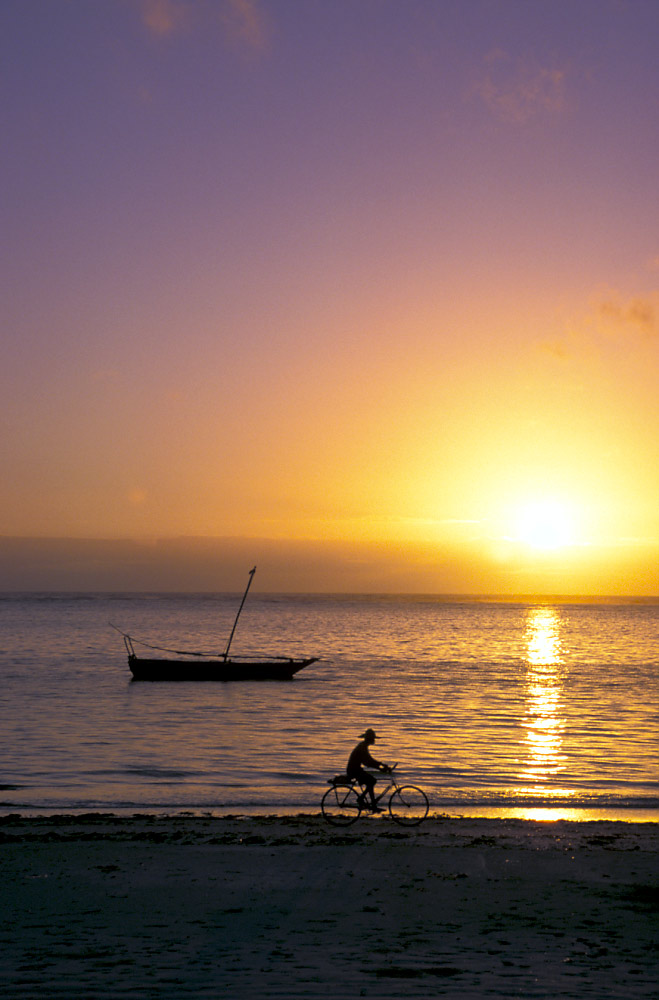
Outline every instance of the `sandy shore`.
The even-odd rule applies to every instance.
[[[275,817],[120,817],[92,815],[40,818],[0,817],[3,898],[0,922],[2,996],[6,999],[95,998],[443,997],[468,998],[655,998],[659,979],[659,824],[585,823],[432,818],[412,831],[397,829],[387,817],[364,819],[348,831],[333,831],[319,816]]]

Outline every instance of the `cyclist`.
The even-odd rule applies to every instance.
[[[371,754],[369,748],[375,741],[377,737],[373,729],[369,728],[360,736],[361,742],[353,749],[349,757],[346,772],[349,778],[357,780],[366,790],[361,794],[364,801],[367,793],[370,799],[370,806],[373,812],[379,812],[383,811],[377,804],[374,794],[374,789],[377,779],[363,768],[366,766],[387,773],[392,770],[389,766],[374,759]]]

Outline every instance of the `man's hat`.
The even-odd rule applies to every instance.
[[[377,738],[375,733],[373,729],[368,728],[364,733],[360,734],[360,739],[370,738],[370,739],[374,740]]]

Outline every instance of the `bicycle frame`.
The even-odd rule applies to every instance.
[[[368,770],[368,773],[375,777],[385,777],[388,782],[384,790],[375,796],[376,804],[390,792],[397,790],[402,784],[398,781],[394,772],[398,765],[397,763],[390,766],[389,772]],[[351,780],[351,786],[362,788],[363,795],[365,787],[356,777]]]

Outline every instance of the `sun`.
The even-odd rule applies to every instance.
[[[573,520],[569,511],[565,504],[554,500],[541,500],[526,504],[519,511],[516,528],[516,535],[519,540],[536,549],[552,550],[571,544],[573,540]]]

